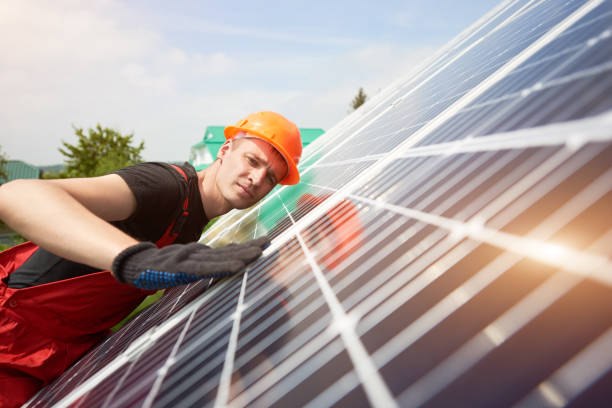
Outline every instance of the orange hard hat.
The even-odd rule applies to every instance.
[[[225,137],[228,141],[240,132],[245,132],[250,136],[259,138],[271,144],[283,157],[287,163],[288,173],[279,183],[285,185],[293,185],[298,183],[300,178],[297,166],[302,153],[302,143],[299,130],[295,124],[278,113],[267,111],[263,111],[250,114],[236,123],[234,126],[227,126],[224,130]]]

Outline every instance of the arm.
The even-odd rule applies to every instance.
[[[56,180],[16,180],[0,186],[0,218],[17,232],[53,253],[70,260],[102,269],[110,270],[114,258],[127,247],[137,244],[135,240],[107,222],[126,219],[135,211],[136,205],[135,197],[123,179],[119,175],[112,174],[106,176],[91,178]]]
[[[0,217],[15,230],[49,251],[64,258],[105,270],[110,270],[119,281],[146,289],[160,289],[187,283],[206,278],[228,276],[236,273],[260,256],[268,241],[266,237],[240,244],[233,244],[220,248],[211,248],[197,243],[170,245],[160,250],[151,242],[140,243],[107,222],[126,219],[136,211],[136,198],[125,182],[118,174],[94,178],[55,180],[15,180],[0,187]]]

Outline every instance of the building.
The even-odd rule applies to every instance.
[[[189,162],[199,171],[207,167],[214,162],[218,151],[221,146],[226,140],[224,134],[224,130],[225,126],[209,126],[205,129],[203,140],[197,143],[191,147]],[[324,133],[324,130],[319,128],[299,128],[304,148],[318,137]]]
[[[7,180],[1,180],[7,182],[12,180],[19,179],[36,179],[40,178],[41,171],[39,167],[31,165],[20,160],[7,160],[5,167],[6,172],[7,176]]]

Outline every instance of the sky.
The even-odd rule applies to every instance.
[[[270,109],[281,113],[301,127],[331,128],[351,111],[349,104],[361,86],[370,97],[411,71],[420,63],[498,4],[499,0],[318,1],[235,1],[57,0],[2,0],[0,6],[0,144],[5,157],[38,165],[58,164],[64,160],[58,149],[62,141],[77,143],[73,128],[111,127],[125,134],[133,133],[135,143],[145,141],[144,160],[181,161],[188,159],[190,146],[202,140],[206,126],[230,125],[252,112]]]

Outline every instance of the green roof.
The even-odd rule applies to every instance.
[[[225,141],[224,130],[225,126],[208,126],[205,130],[203,140],[195,144],[191,147],[192,151],[203,149],[208,149],[209,152],[212,158],[216,157],[218,151]],[[324,130],[319,128],[299,128],[302,140],[303,147],[305,147],[312,142],[318,137],[324,133]],[[194,163],[194,159],[190,161],[198,171],[206,167],[211,163],[203,164]]]
[[[212,157],[216,157],[218,151],[221,146],[226,140],[224,134],[224,130],[225,126],[209,126],[205,129],[203,140],[199,143],[204,143],[208,148],[212,156]]]
[[[324,130],[319,128],[300,128],[300,132],[304,148],[306,146],[315,140],[321,135],[324,133]]]
[[[6,172],[8,176],[7,181],[18,179],[36,179],[40,178],[40,169],[36,166],[31,165],[19,160],[8,160],[5,167]]]

